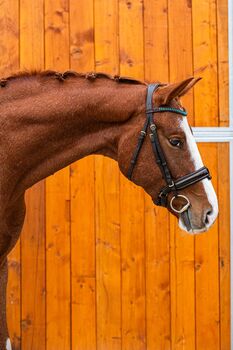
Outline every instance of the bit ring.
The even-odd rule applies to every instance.
[[[190,202],[188,198],[186,196],[178,194],[178,195],[172,197],[171,201],[170,202],[170,208],[175,212],[179,214],[180,214],[187,210],[190,206]],[[178,197],[182,198],[186,200],[186,202],[180,210],[175,209],[173,205],[173,202],[175,198],[179,198]]]

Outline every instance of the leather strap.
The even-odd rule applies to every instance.
[[[183,189],[192,185],[206,178],[211,180],[211,176],[208,169],[204,166],[198,170],[184,176],[174,181],[175,187],[177,191]],[[165,186],[160,192],[158,198],[153,202],[158,205],[166,206],[167,199],[167,195],[174,190],[168,186]]]

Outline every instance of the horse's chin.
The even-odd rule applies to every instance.
[[[182,228],[182,230],[187,232],[188,233],[193,235],[196,234],[202,233],[208,231],[212,225],[206,225],[200,228],[194,227],[193,226],[191,221],[190,220],[191,228],[187,228],[187,227],[184,222],[181,216],[179,218],[179,226],[181,230]]]

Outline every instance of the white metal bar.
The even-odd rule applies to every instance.
[[[196,128],[192,128],[194,136],[197,142],[229,142],[233,141],[233,127],[194,127]]]

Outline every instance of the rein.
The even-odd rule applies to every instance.
[[[185,196],[177,193],[178,191],[186,188],[206,178],[211,179],[211,176],[208,169],[204,166],[197,170],[175,180],[173,177],[167,164],[165,156],[160,144],[158,136],[157,128],[154,122],[154,113],[160,113],[169,111],[183,116],[187,116],[186,110],[183,110],[166,106],[162,107],[153,108],[152,95],[158,88],[161,84],[149,84],[147,89],[146,108],[146,120],[140,133],[137,145],[132,157],[127,175],[127,177],[131,180],[134,168],[140,151],[147,133],[148,127],[150,130],[150,134],[149,134],[156,163],[159,167],[166,184],[160,191],[157,197],[152,200],[157,205],[167,207],[168,203],[167,202],[168,194],[173,192],[173,196],[171,199],[169,204],[171,209],[178,214],[184,214],[184,219],[188,227],[190,227],[190,223],[187,217],[188,209],[191,205],[189,199]],[[181,208],[182,209],[176,209],[174,205],[176,198],[182,198],[185,202]]]

